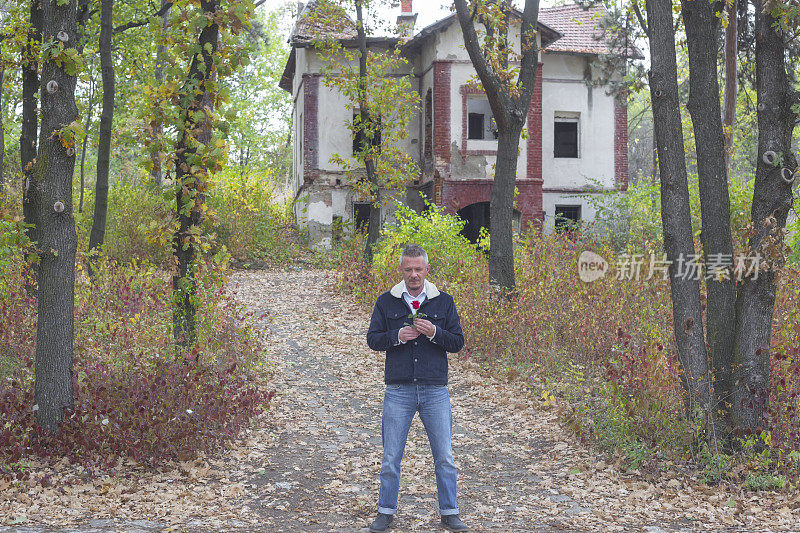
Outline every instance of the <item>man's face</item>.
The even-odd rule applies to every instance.
[[[405,256],[402,260],[401,265],[401,272],[406,285],[407,290],[414,296],[420,292],[424,286],[424,282],[429,270],[429,266],[426,262],[424,257],[409,257]]]

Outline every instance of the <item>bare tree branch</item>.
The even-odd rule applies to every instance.
[[[645,34],[649,38],[650,33],[649,28],[642,14],[637,0],[632,1],[633,10]]]
[[[162,5],[163,6],[150,17],[146,19],[142,20],[132,21],[125,24],[121,26],[115,27],[113,33],[115,34],[124,32],[130,29],[143,26],[149,23],[152,17],[163,17],[166,12],[170,10],[175,0],[171,0]]]
[[[538,65],[537,35],[536,28],[538,22],[539,0],[526,0],[525,7],[523,13],[521,28],[521,50],[522,54],[521,67],[518,80],[518,85],[521,89],[520,101],[524,104],[526,110],[533,93]],[[526,47],[532,47],[532,50],[526,50]]]

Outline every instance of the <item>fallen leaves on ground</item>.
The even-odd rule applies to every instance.
[[[173,531],[365,531],[376,510],[381,454],[380,420],[383,391],[383,354],[369,350],[364,340],[369,316],[349,298],[333,291],[334,273],[307,270],[284,272],[242,272],[231,277],[230,286],[270,331],[263,355],[273,365],[275,396],[272,409],[260,417],[239,441],[212,457],[171,465],[158,473],[121,460],[114,476],[86,480],[81,468],[63,464],[48,468],[31,460],[31,469],[49,477],[48,485],[1,485],[0,519],[4,525],[49,526],[83,523],[90,519],[151,520]],[[800,496],[795,494],[729,492],[723,487],[711,487],[668,471],[654,481],[636,473],[624,473],[559,427],[552,394],[530,399],[512,384],[485,376],[466,357],[450,355],[450,386],[454,423],[453,447],[458,473],[458,499],[463,518],[473,531],[576,531],[753,530],[796,530],[800,519]],[[432,531],[439,529],[433,461],[420,419],[414,419],[402,465],[401,493],[395,531]]]

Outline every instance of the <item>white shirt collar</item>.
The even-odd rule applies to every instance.
[[[424,285],[421,292],[415,297],[411,296],[407,289],[404,281],[402,281],[402,296],[404,300],[411,310],[413,314],[416,314],[417,310],[413,308],[412,302],[416,300],[421,303],[424,302],[427,297],[426,291]]]

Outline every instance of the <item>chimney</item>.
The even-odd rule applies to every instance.
[[[417,14],[413,13],[412,0],[401,0],[401,12],[397,19],[398,32],[402,38],[409,38],[413,35],[415,23],[417,18]]]

